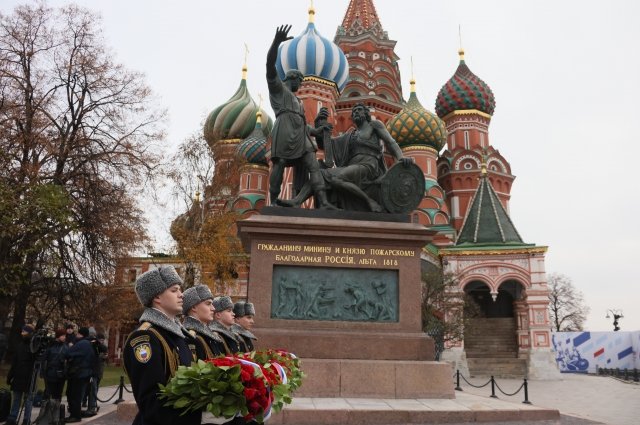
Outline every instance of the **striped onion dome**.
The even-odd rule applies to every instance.
[[[260,119],[258,117],[254,130],[238,147],[236,152],[238,156],[244,159],[251,164],[268,165],[266,156],[267,152],[267,138],[263,131]],[[259,111],[258,115],[262,115]]]
[[[478,110],[490,115],[494,114],[495,104],[495,98],[489,86],[482,80],[470,71],[464,60],[464,50],[459,49],[460,63],[455,73],[451,78],[441,89],[438,94],[436,101],[436,112],[439,117],[443,117],[456,110],[469,110],[473,109]]]
[[[309,22],[305,31],[299,36],[284,42],[279,47],[276,68],[281,79],[284,80],[287,71],[298,69],[305,76],[315,76],[335,83],[341,92],[347,82],[349,71],[347,59],[342,50],[335,44],[318,33],[313,22],[315,13],[314,8],[309,8]]]
[[[260,109],[261,115],[261,127],[265,137],[269,134],[273,124],[271,118],[258,105],[252,98],[249,93],[247,86],[246,77],[247,69],[244,65],[242,79],[239,87],[235,93],[228,101],[214,109],[207,118],[204,125],[204,137],[211,146],[219,140],[228,139],[243,139],[249,136],[256,127],[257,113]]]
[[[388,131],[401,147],[412,145],[423,145],[432,147],[440,152],[446,141],[446,130],[444,122],[434,114],[423,107],[416,96],[415,89],[415,81],[411,79],[411,91],[409,99],[402,110],[388,121],[387,126]]]

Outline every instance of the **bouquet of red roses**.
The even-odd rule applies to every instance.
[[[302,379],[304,375],[299,366],[299,360],[294,354],[281,350],[269,350],[260,350],[242,354],[243,358],[259,364],[265,377],[271,386],[273,397],[272,411],[279,412],[286,405],[292,402],[292,394],[301,384]]]
[[[160,385],[160,397],[167,400],[165,405],[180,409],[184,409],[184,413],[200,410],[205,410],[214,416],[229,419],[241,414],[246,420],[255,420],[261,424],[270,414],[272,398],[268,382],[264,375],[260,366],[250,361],[233,357],[221,357],[195,363],[188,367],[181,365],[166,386]]]

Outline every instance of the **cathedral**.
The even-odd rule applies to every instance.
[[[312,123],[321,107],[327,107],[335,136],[352,129],[351,108],[361,102],[369,108],[372,118],[383,123],[406,157],[412,158],[425,176],[424,196],[410,216],[411,221],[438,231],[432,243],[424,247],[421,257],[425,269],[436,269],[455,277],[454,295],[473,299],[479,311],[462,342],[449,343],[441,358],[456,362],[458,368],[473,375],[525,376],[539,378],[555,376],[556,368],[550,350],[551,344],[545,264],[546,247],[524,242],[509,215],[510,192],[515,179],[509,163],[492,144],[489,129],[496,103],[494,95],[488,84],[472,72],[461,48],[456,70],[436,95],[434,113],[425,108],[416,93],[414,79],[409,80],[410,94],[406,101],[402,94],[402,83],[394,41],[384,29],[372,0],[351,0],[332,41],[320,34],[314,24],[315,9],[309,8],[307,27],[302,33],[280,46],[276,67],[281,79],[291,68],[303,72],[304,80],[296,95],[304,103],[307,123]],[[261,208],[269,205],[270,130],[274,121],[247,90],[245,66],[239,86],[233,95],[209,114],[204,125],[204,136],[215,155],[216,173],[227,173],[237,160],[240,168],[221,190],[227,198],[207,193],[182,220],[222,209],[235,211],[243,218],[260,213]],[[247,292],[247,272],[240,263],[238,267],[238,287],[232,295],[245,298]],[[294,196],[292,168],[287,168],[280,197],[289,198]],[[455,312],[443,311],[443,319]],[[305,206],[313,207],[311,199]],[[323,158],[321,149],[316,156]]]

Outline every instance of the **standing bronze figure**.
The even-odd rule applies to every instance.
[[[272,205],[279,204],[279,198],[285,167],[293,166],[297,168],[303,167],[302,173],[298,168],[294,174],[303,178],[308,174],[311,189],[315,195],[320,208],[332,208],[327,199],[323,180],[315,153],[318,147],[311,137],[322,133],[322,129],[315,129],[307,125],[302,102],[295,95],[304,79],[301,72],[297,70],[291,70],[287,72],[284,81],[280,81],[277,74],[276,63],[278,48],[281,43],[292,38],[288,35],[291,25],[285,25],[278,28],[267,56],[267,79],[270,102],[276,117],[271,134],[272,141],[271,152],[272,170],[270,178],[270,198]],[[299,181],[293,184],[298,187],[302,186]]]

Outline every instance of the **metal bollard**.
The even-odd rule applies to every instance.
[[[120,382],[118,390],[119,392],[119,396],[117,400],[113,402],[115,403],[113,404],[118,404],[124,401],[123,395],[124,385],[124,376],[121,375],[120,378]]]
[[[495,393],[495,380],[493,374],[491,377],[491,389],[492,393],[490,397],[493,398],[498,398]]]
[[[639,381],[639,377],[638,370],[637,368],[634,368],[634,381],[637,382]]]
[[[523,403],[526,404],[533,404],[529,401],[528,396],[528,383],[526,378],[525,377],[523,385],[524,389],[524,399]]]
[[[460,373],[459,369],[457,369],[456,374],[456,385],[455,390],[458,391],[463,391],[461,387],[460,386]]]

